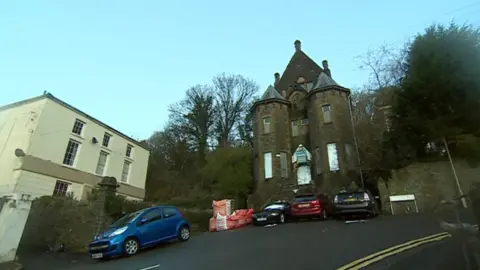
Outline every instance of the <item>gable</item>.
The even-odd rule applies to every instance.
[[[288,89],[289,86],[294,85],[297,81],[299,77],[303,77],[306,82],[310,82],[315,81],[320,74],[324,70],[307,55],[302,51],[296,51],[289,62],[278,83],[276,86],[278,90],[279,89],[283,90]]]

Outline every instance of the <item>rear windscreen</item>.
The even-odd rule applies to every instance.
[[[272,204],[267,206],[266,206],[264,210],[281,210],[285,208],[285,205],[281,204]]]
[[[354,193],[343,193],[339,194],[337,198],[338,198],[339,201],[343,201],[348,199],[350,198],[354,198],[358,200],[363,200],[364,198],[364,193],[362,192],[356,192]]]
[[[316,197],[313,195],[309,195],[305,196],[298,196],[295,198],[295,202],[307,202],[316,200]]]

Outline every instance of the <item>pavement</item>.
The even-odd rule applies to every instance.
[[[248,227],[232,231],[207,233],[191,238],[188,242],[168,244],[142,252],[130,258],[122,258],[96,262],[91,260],[85,255],[69,258],[68,254],[43,256],[37,260],[27,258],[23,263],[26,270],[58,269],[89,270],[188,270],[192,269],[199,270],[276,269],[281,270],[338,269],[349,263],[385,249],[416,239],[443,232],[435,218],[425,215],[403,215],[401,216],[383,216],[370,220],[348,224],[334,220],[291,223],[270,227]],[[441,240],[423,244],[383,259],[364,268],[356,269],[391,269],[395,270],[408,269],[436,270],[447,269],[462,270],[462,255],[459,243],[450,237],[445,237]]]

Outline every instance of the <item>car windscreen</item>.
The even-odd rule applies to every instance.
[[[316,196],[314,195],[306,195],[302,196],[296,196],[295,198],[295,202],[307,202],[316,200]]]
[[[364,198],[364,192],[350,192],[348,193],[341,193],[337,195],[338,197],[337,196],[338,201],[344,201],[350,198],[354,198],[358,200],[363,200]]]
[[[142,210],[143,211],[139,211],[127,214],[122,217],[113,223],[111,226],[114,227],[126,225],[136,218],[137,217],[144,211]]]
[[[271,204],[267,206],[263,209],[267,211],[276,210],[281,210],[285,208],[285,205],[283,204]]]

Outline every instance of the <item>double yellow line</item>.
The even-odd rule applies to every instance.
[[[394,246],[372,254],[360,259],[356,260],[337,269],[338,270],[358,270],[386,258],[400,253],[419,246],[425,244],[438,241],[451,237],[451,234],[447,232],[443,232],[426,237],[414,240],[401,244]]]

